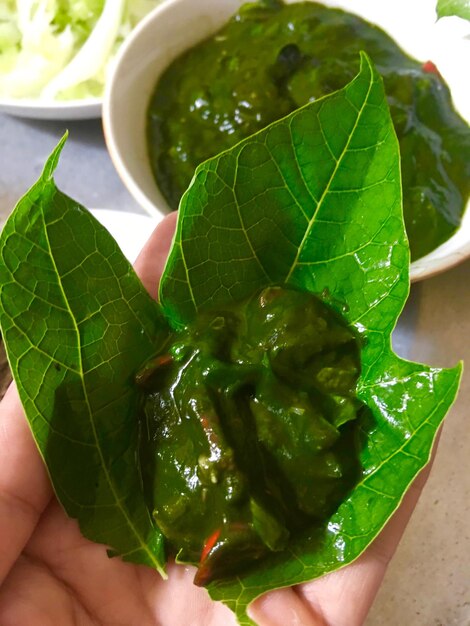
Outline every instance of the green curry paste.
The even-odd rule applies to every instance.
[[[401,149],[405,221],[413,259],[423,256],[449,238],[459,225],[470,191],[470,129],[453,108],[448,88],[432,63],[422,64],[405,55],[390,37],[377,27],[352,14],[311,2],[285,5],[279,0],[247,4],[214,36],[193,48],[174,62],[161,77],[151,101],[148,114],[148,140],[151,163],[156,180],[170,207],[177,208],[181,195],[188,186],[197,165],[308,102],[341,88],[357,74],[360,50],[367,51],[382,75]]]
[[[312,294],[279,287],[269,287],[253,297],[221,311],[201,314],[192,325],[174,335],[165,352],[148,363],[136,378],[145,391],[141,462],[149,507],[172,552],[180,561],[198,565],[196,585],[233,575],[269,554],[287,547],[290,535],[318,526],[332,514],[360,477],[358,414],[363,408],[354,391],[360,371],[360,345],[354,334],[331,308]]]

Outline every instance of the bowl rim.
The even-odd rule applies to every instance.
[[[468,201],[461,223],[457,231],[447,240],[428,254],[414,261],[410,265],[410,282],[414,283],[437,275],[458,265],[470,257],[470,200]],[[458,247],[448,250],[461,232],[462,225],[469,234],[468,240],[461,243]]]
[[[81,99],[61,100],[48,100],[39,98],[10,98],[4,97],[0,99],[0,112],[19,117],[34,119],[64,120],[87,119],[96,119],[101,117],[103,101],[103,97],[89,97]]]
[[[102,124],[105,141],[111,160],[122,182],[140,206],[152,217],[161,217],[165,215],[164,211],[158,209],[136,182],[130,173],[121,154],[113,129],[113,117],[112,108],[113,96],[115,89],[115,78],[127,56],[129,50],[134,46],[135,42],[154,20],[158,19],[159,14],[167,9],[168,5],[173,4],[179,0],[163,0],[140,21],[121,45],[111,67],[106,81],[103,95],[102,116]]]

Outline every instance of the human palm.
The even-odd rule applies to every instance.
[[[172,564],[168,565],[168,581],[163,581],[158,573],[146,567],[122,562],[119,558],[109,559],[104,546],[92,543],[81,536],[77,522],[67,517],[53,495],[49,479],[32,437],[21,407],[16,388],[12,384],[0,406],[0,626],[231,626],[236,621],[226,606],[211,601],[206,591],[193,585],[194,568]],[[268,593],[253,604],[250,613],[260,626],[358,626],[362,624],[426,479],[428,471],[424,471],[407,494],[401,506],[380,536],[354,564],[309,583]],[[175,217],[173,213],[158,226],[136,263],[136,270],[154,297],[174,229]]]

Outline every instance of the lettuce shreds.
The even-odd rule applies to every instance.
[[[0,97],[17,98],[40,98],[46,100],[79,99],[102,96],[108,64],[124,39],[141,19],[162,0],[4,0],[0,7]]]
[[[66,67],[46,85],[41,94],[47,99],[54,99],[58,94],[63,93],[90,79],[103,69],[113,49],[122,19],[125,0],[107,0],[99,19],[90,35],[78,52]]]

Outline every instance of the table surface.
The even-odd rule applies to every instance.
[[[366,626],[470,626],[470,474],[468,467],[470,444],[470,373],[465,371],[459,396],[446,421],[431,476],[389,569],[367,621]],[[100,121],[58,122],[25,120],[0,114],[0,227],[16,202],[39,176],[46,158],[67,128],[70,135],[55,177],[58,187],[89,208],[102,208],[143,213],[121,182],[107,153]],[[451,366],[461,359],[470,363],[470,260],[452,270],[412,287],[410,297],[394,335],[394,347],[401,356],[437,366]]]

